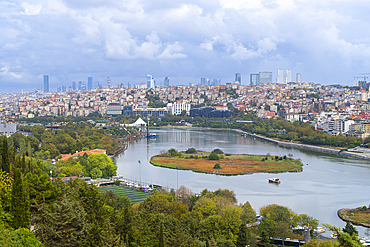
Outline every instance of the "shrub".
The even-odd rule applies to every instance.
[[[281,157],[279,157],[279,160],[283,160],[283,158]]]
[[[231,154],[225,154],[225,156],[231,156]]]
[[[202,156],[203,159],[208,159],[208,156]]]
[[[219,160],[220,158],[216,153],[212,152],[209,156],[209,160]]]
[[[195,148],[188,148],[186,151],[187,154],[196,154],[197,153]]]
[[[224,154],[224,152],[220,149],[215,149],[211,152],[213,153],[220,154]]]
[[[170,155],[171,156],[181,156],[181,153],[176,150],[177,149],[172,148],[168,150],[168,152]]]
[[[278,160],[279,158],[279,156],[275,156],[275,160]]]
[[[285,155],[284,154],[283,159],[287,159],[287,156]]]
[[[220,155],[219,156],[220,159],[224,159],[226,157],[222,154]]]
[[[213,168],[214,169],[222,169],[219,163],[216,163]]]
[[[192,155],[188,156],[191,158],[194,158],[194,156]]]

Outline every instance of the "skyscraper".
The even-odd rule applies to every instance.
[[[48,75],[44,75],[44,90],[42,91],[46,92],[49,92],[49,76]]]
[[[250,85],[259,85],[259,74],[250,74]]]
[[[259,72],[259,84],[263,83],[265,84],[272,83],[272,72]]]
[[[164,86],[169,86],[169,78],[167,77],[165,77],[164,82]]]
[[[82,91],[82,81],[79,81],[78,84],[78,91]]]
[[[149,75],[148,73],[147,78],[147,88],[153,88],[154,86],[154,80],[152,76],[153,75]]]
[[[235,76],[235,83],[237,83],[241,84],[241,73],[236,73]]]
[[[201,78],[201,82],[200,85],[206,85],[206,78]]]
[[[92,90],[93,88],[93,78],[92,77],[88,77],[88,91]]]
[[[279,84],[285,83],[284,82],[283,70],[282,69],[278,69],[278,73],[276,82]]]
[[[298,73],[296,75],[296,83],[301,83],[301,75],[302,74]]]
[[[291,71],[292,70],[286,70],[286,76],[285,83],[287,83],[292,82]]]
[[[73,91],[77,91],[77,88],[76,81],[73,81],[72,84],[72,89]]]

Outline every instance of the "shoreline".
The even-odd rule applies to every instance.
[[[338,217],[342,220],[346,222],[349,222],[355,225],[362,226],[368,228],[370,228],[370,224],[366,223],[356,222],[351,219],[347,217],[347,212],[352,209],[345,208],[341,208],[343,209],[339,209],[337,212]]]
[[[263,140],[277,144],[278,146],[282,146],[284,147],[301,149],[318,152],[325,153],[334,154],[348,157],[353,158],[365,160],[370,160],[370,156],[357,153],[354,153],[346,151],[342,151],[338,149],[329,148],[311,145],[305,144],[301,144],[290,142],[286,142],[277,140],[260,135],[244,131],[237,129],[213,128],[190,127],[189,127],[186,127],[190,129],[207,130],[223,130],[234,131],[242,134],[246,134],[251,137],[257,138]],[[177,128],[184,129],[184,127],[172,126],[165,126],[163,127],[155,127],[158,128]]]

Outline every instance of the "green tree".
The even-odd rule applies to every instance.
[[[96,167],[92,169],[90,173],[90,175],[92,179],[101,178],[102,176],[102,171],[97,167]]]
[[[10,212],[13,218],[11,225],[14,229],[25,228],[29,229],[30,225],[30,206],[28,193],[25,188],[23,182],[21,173],[19,168],[13,168],[13,179],[12,189],[11,204],[11,208]]]
[[[264,231],[261,231],[259,235],[261,236],[257,239],[259,240],[256,245],[258,247],[270,247],[275,246],[271,244],[270,241],[268,234]]]
[[[219,160],[220,159],[218,155],[216,153],[212,152],[209,156],[208,159],[211,160]]]
[[[87,223],[86,214],[79,202],[69,199],[64,196],[61,200],[57,202],[50,207],[44,204],[39,207],[37,215],[34,217],[33,222],[35,225],[35,231],[36,235],[41,241],[49,246],[76,246],[81,244],[87,233]]]
[[[249,224],[254,222],[256,217],[256,213],[255,211],[252,207],[248,201],[241,205],[242,210],[241,219],[244,225],[245,224]]]
[[[29,192],[30,201],[31,207],[31,211],[36,211],[37,205],[44,203],[49,204],[55,201],[62,191],[54,185],[47,174],[42,172],[41,168],[37,168],[32,171],[26,175],[25,182]]]
[[[109,178],[115,175],[116,175],[117,165],[113,164],[112,160],[107,155],[103,153],[98,153],[100,154],[91,154],[88,158],[88,163],[87,172],[90,173],[95,167],[101,170],[102,174],[102,177],[107,178]]]
[[[347,233],[352,236],[356,236],[356,237],[358,236],[358,232],[354,226],[349,222],[347,222],[345,226],[342,230],[344,233]]]
[[[27,247],[31,246],[34,247],[42,247],[43,245],[37,239],[33,233],[33,232],[28,229],[22,228],[21,228],[14,230],[9,229],[4,226],[4,225],[0,224],[0,245],[3,247]]]
[[[8,145],[7,138],[4,137],[2,143],[1,158],[1,170],[9,174],[10,174],[10,165],[9,156]]]
[[[248,245],[250,245],[251,234],[249,229],[247,228],[245,224],[242,224],[239,229],[238,237],[236,242],[236,246],[239,247],[244,247]]]

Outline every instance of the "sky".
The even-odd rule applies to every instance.
[[[14,1],[2,0],[0,6],[0,93],[15,93],[23,91],[33,91],[43,86],[43,75],[50,75],[50,90],[55,90],[59,86],[71,86],[72,81],[84,81],[86,85],[88,76],[106,86],[108,76],[112,85],[145,83],[147,74],[151,74],[158,83],[168,76],[172,85],[193,83],[197,85],[202,77],[211,79],[220,78],[222,83],[231,82],[236,73],[242,73],[242,84],[249,84],[249,74],[261,71],[272,71],[275,83],[278,69],[291,70],[293,81],[297,72],[302,74],[302,81],[315,83],[353,85],[354,76],[370,76],[370,68],[370,3],[366,0],[189,0],[56,0]]]

